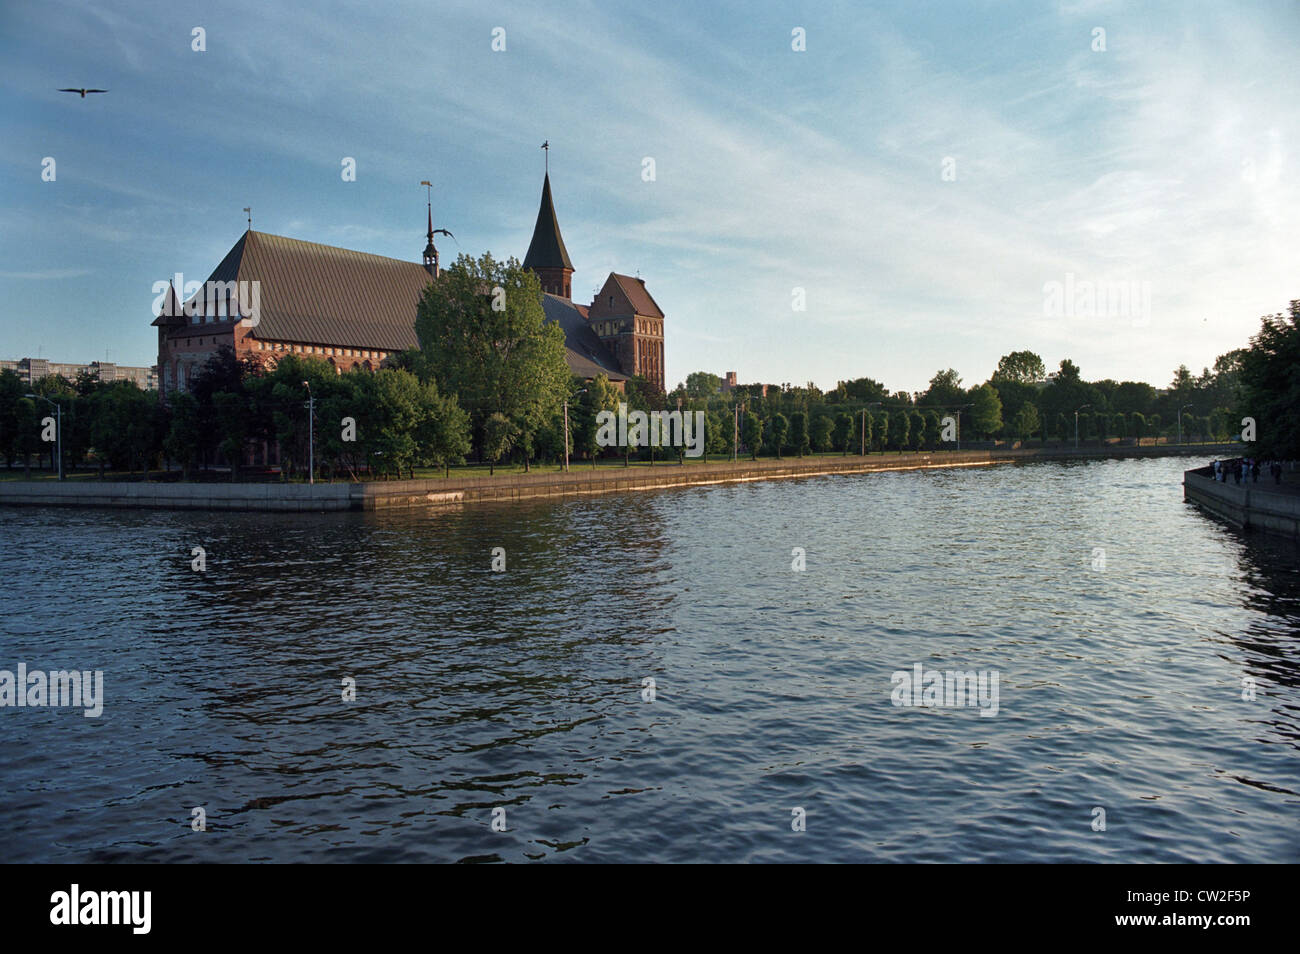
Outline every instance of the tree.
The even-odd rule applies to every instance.
[[[834,444],[842,449],[844,455],[848,454],[854,438],[854,419],[852,415],[846,412],[841,412],[835,417],[833,439]]]
[[[1141,412],[1133,411],[1130,416],[1129,429],[1131,434],[1140,441],[1147,433],[1148,424],[1144,415]]]
[[[489,463],[490,476],[494,474],[495,463],[504,455],[510,451],[517,433],[515,426],[504,414],[497,412],[489,416],[484,425],[483,453]]]
[[[170,396],[170,418],[168,432],[164,442],[164,448],[168,457],[180,463],[182,470],[182,479],[189,481],[192,466],[200,445],[199,434],[200,423],[198,403],[191,393],[179,391]]]
[[[458,403],[454,395],[441,395],[434,381],[427,381],[421,385],[419,404],[421,414],[417,428],[417,441],[421,462],[442,467],[448,477],[450,464],[463,462],[471,448],[469,415]]]
[[[915,450],[921,449],[925,442],[925,416],[918,410],[912,410],[909,415],[909,434],[911,446]]]
[[[779,460],[782,456],[781,452],[786,440],[790,426],[789,421],[784,415],[778,412],[772,415],[768,425],[769,435],[769,440],[775,451],[775,455]]]
[[[1296,411],[1300,404],[1300,377],[1295,370],[1300,367],[1300,300],[1292,300],[1288,314],[1265,316],[1261,319],[1261,327],[1240,359],[1241,402],[1235,409],[1234,416],[1237,421],[1250,416],[1256,423],[1256,443],[1251,449],[1252,455],[1291,460],[1300,458],[1300,423]]]
[[[937,411],[933,410],[926,410],[924,417],[925,423],[924,427],[925,445],[931,449],[938,448],[941,442],[942,430],[942,421]]]
[[[996,389],[987,383],[975,388],[968,395],[972,404],[971,411],[972,426],[976,433],[986,438],[991,437],[1002,428],[1002,405]]]
[[[220,391],[211,395],[213,414],[214,433],[217,439],[217,448],[224,456],[230,467],[231,481],[237,482],[245,444],[248,434],[247,408],[242,394]]]
[[[718,395],[721,384],[721,378],[717,375],[707,372],[699,371],[688,374],[684,385],[685,392],[688,397],[707,400]]]
[[[1026,385],[1031,385],[1044,380],[1046,376],[1045,367],[1041,357],[1029,350],[1013,352],[1002,357],[991,379],[992,383],[1011,382]]]
[[[427,287],[417,309],[416,332],[433,377],[445,392],[457,394],[459,402],[470,414],[475,432],[484,435],[488,418],[500,412],[515,429],[538,430],[560,406],[571,377],[565,358],[565,335],[558,324],[546,321],[537,277],[513,258],[501,264],[487,254],[476,260],[464,254],[434,282]],[[496,435],[499,439],[502,429],[496,424]]]
[[[756,412],[751,411],[744,413],[742,437],[745,444],[751,452],[751,459],[756,460],[762,442],[764,426],[762,418]]]
[[[900,455],[908,444],[910,429],[910,419],[908,411],[903,408],[892,410],[888,417],[888,436],[889,446],[898,450]]]
[[[832,440],[835,423],[829,414],[823,412],[815,415],[812,420],[811,431],[811,441],[813,448],[819,452],[826,452],[833,448]]]
[[[890,418],[887,411],[882,410],[874,414],[869,413],[866,423],[869,449],[871,445],[870,440],[874,436],[877,445],[883,454],[890,440]]]
[[[888,393],[884,385],[867,377],[857,379],[840,383],[846,401],[860,403],[868,403],[882,401],[888,397]]]
[[[1024,403],[1012,421],[1012,429],[1015,437],[1023,441],[1028,439],[1040,429],[1040,419],[1036,406],[1031,403]]]
[[[795,450],[797,456],[801,458],[810,448],[810,437],[807,414],[801,410],[790,415],[790,442]]]
[[[600,374],[586,385],[584,394],[578,395],[579,401],[570,404],[570,415],[574,423],[574,449],[588,455],[594,468],[601,449],[597,442],[599,432],[598,415],[603,411],[616,412],[620,398],[619,392],[610,383],[606,375]],[[574,377],[575,389],[581,383],[581,379]]]
[[[952,368],[935,374],[931,379],[927,390],[921,395],[921,404],[955,408],[965,402],[965,391],[961,386],[961,376]]]

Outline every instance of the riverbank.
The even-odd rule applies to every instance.
[[[1300,539],[1300,489],[1293,483],[1274,484],[1271,477],[1264,473],[1258,482],[1244,481],[1240,484],[1214,481],[1210,467],[1202,467],[1184,472],[1184,498],[1202,510],[1212,514],[1240,529],[1259,530]]]
[[[668,462],[654,467],[573,468],[569,473],[517,474],[486,478],[303,484],[273,483],[198,483],[99,481],[0,481],[0,505],[302,512],[370,511],[384,508],[524,500],[831,475],[993,465],[1040,459],[1078,459],[1192,455],[1203,457],[1233,452],[1231,445],[1160,445],[1081,449],[1051,448],[917,452],[913,453],[729,461],[683,466]]]

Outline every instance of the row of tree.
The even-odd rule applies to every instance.
[[[1144,382],[1085,381],[1073,361],[1062,360],[1057,371],[1048,376],[1042,358],[1030,351],[1017,351],[1003,356],[990,380],[967,389],[956,369],[946,369],[935,374],[924,392],[891,391],[871,377],[842,382],[825,392],[813,385],[741,385],[725,396],[720,393],[720,378],[706,372],[694,372],[668,396],[717,408],[738,402],[767,421],[779,413],[791,421],[796,413],[810,416],[810,431],[828,426],[817,421],[829,416],[833,432],[838,414],[880,408],[888,412],[913,411],[955,419],[961,440],[1018,439],[1072,440],[1077,433],[1080,440],[1162,436],[1224,440],[1238,432],[1244,399],[1242,371],[1246,348],[1219,357],[1213,370],[1206,368],[1199,377],[1180,366],[1169,388],[1159,391]],[[877,439],[875,446],[905,446],[914,439],[915,427],[908,427],[908,438],[899,437],[897,423],[894,438]]]
[[[741,386],[723,395],[718,377],[698,371],[667,395],[635,377],[621,394],[604,376],[585,382],[568,372],[563,330],[545,317],[538,279],[513,259],[500,264],[488,254],[477,260],[463,255],[421,298],[415,327],[421,347],[396,356],[380,371],[339,373],[322,361],[288,354],[271,368],[223,350],[213,356],[184,393],[171,393],[165,403],[128,382],[103,383],[84,374],[72,383],[53,376],[36,384],[34,399],[16,373],[0,372],[0,450],[10,467],[53,452],[47,398],[62,407],[65,463],[129,471],[152,469],[167,460],[186,473],[223,462],[236,480],[253,447],[276,447],[286,476],[313,466],[330,475],[413,475],[415,467],[448,467],[471,457],[483,462],[562,460],[566,450],[594,464],[601,456],[681,457],[682,447],[604,448],[598,444],[598,415],[626,403],[630,410],[702,412],[707,454],[784,454],[929,449],[993,437],[1074,439],[1098,439],[1182,433],[1185,438],[1225,440],[1238,432],[1243,415],[1257,419],[1261,454],[1297,456],[1294,409],[1300,396],[1300,303],[1292,302],[1289,315],[1267,316],[1249,348],[1229,352],[1196,377],[1182,366],[1162,393],[1142,382],[1086,381],[1070,359],[1048,376],[1040,357],[1025,350],[1005,355],[988,381],[967,389],[953,368],[936,373],[923,393],[892,392],[870,377],[840,383],[830,392],[808,386]],[[314,425],[308,430],[308,405],[314,406]]]

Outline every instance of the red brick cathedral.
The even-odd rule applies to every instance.
[[[183,306],[173,286],[162,296],[153,325],[158,328],[158,370],[160,393],[186,389],[210,356],[224,345],[271,368],[286,353],[311,356],[333,365],[339,373],[357,367],[377,369],[393,354],[419,345],[414,328],[417,306],[425,287],[440,274],[430,208],[427,242],[420,264],[247,230],[198,291],[188,295]],[[544,290],[543,305],[548,320],[559,322],[566,336],[566,360],[572,372],[589,380],[602,373],[621,389],[628,378],[639,374],[663,391],[664,316],[640,278],[611,273],[591,305],[576,305],[571,298],[573,268],[559,230],[547,173],[532,241],[522,264],[536,274]],[[240,321],[241,288],[245,315],[255,301],[256,324]]]

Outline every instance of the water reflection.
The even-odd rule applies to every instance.
[[[1,627],[6,660],[104,669],[108,704],[102,720],[49,711],[0,711],[0,843],[14,860],[1025,860],[1296,860],[1296,625],[1300,564],[1294,545],[1231,532],[1182,503],[1178,461],[1112,461],[814,479],[496,506],[328,516],[8,511],[1,563],[10,607]],[[997,669],[1003,677],[1000,715],[892,707],[889,674],[919,662],[934,668]],[[1104,836],[1090,829],[1092,807],[1106,805],[1111,824]],[[206,806],[209,832],[190,831],[191,807]],[[792,807],[808,810],[808,832],[790,831]],[[207,549],[207,573],[190,570],[191,547]],[[1256,702],[1241,700],[1242,676],[1258,680]],[[492,548],[504,548],[507,572],[492,572]],[[793,547],[806,551],[806,571],[791,570]],[[342,701],[343,678],[355,679],[356,702]],[[492,831],[492,809],[505,809],[506,831]],[[655,702],[642,701],[643,679],[656,680]]]

